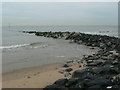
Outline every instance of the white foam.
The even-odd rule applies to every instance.
[[[93,32],[82,32],[86,34],[99,35],[104,35],[117,37],[119,36],[117,34],[109,33],[105,32],[105,33]]]
[[[23,44],[21,45],[16,45],[4,46],[0,46],[0,49],[9,49],[22,47],[29,45],[30,44]]]

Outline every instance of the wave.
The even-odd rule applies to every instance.
[[[28,46],[30,44],[23,44],[21,45],[16,45],[4,46],[0,46],[0,49],[9,49],[22,47]]]
[[[118,33],[114,33],[106,32],[82,32],[86,34],[87,34],[100,35],[104,35],[111,36],[118,37]]]
[[[34,42],[36,43],[24,44],[15,45],[5,46],[0,46],[0,49],[10,49],[23,48],[36,48],[43,47],[44,48],[48,46],[49,45],[46,45],[41,42]]]

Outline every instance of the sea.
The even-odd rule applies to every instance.
[[[118,37],[118,27],[116,26],[91,26],[73,25],[51,25],[49,26],[46,25],[42,26],[3,26],[1,32],[0,32],[2,36],[2,45],[0,45],[0,50],[2,50],[2,73],[10,72],[15,70],[29,67],[33,67],[47,64],[59,62],[73,59],[74,58],[80,58],[84,55],[94,54],[98,50],[90,50],[89,47],[84,46],[73,43],[70,44],[68,41],[64,40],[57,40],[55,39],[35,36],[34,34],[29,34],[21,32],[24,31],[37,31],[41,32],[50,31],[56,32],[59,31],[63,32],[67,31],[72,32],[80,32],[90,34],[94,34],[107,35],[113,37]]]
[[[69,26],[61,25],[52,25],[50,26],[8,26],[2,27],[2,46],[0,46],[0,49],[8,49],[17,48],[25,46],[28,46],[33,43],[40,42],[40,40],[41,39],[37,39],[40,37],[37,37],[33,35],[23,33],[20,31],[38,31],[42,32],[47,31],[59,31],[66,32],[64,31],[76,32],[80,32],[90,34],[95,34],[106,35],[111,36],[118,37],[118,26],[89,26],[73,25],[67,25]],[[41,40],[41,41],[43,41],[43,37]]]

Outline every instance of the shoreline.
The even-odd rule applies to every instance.
[[[52,63],[54,64],[50,64],[36,67],[26,68],[14,71],[15,72],[11,72],[3,74],[2,84],[2,88],[43,88],[53,83],[57,80],[61,78],[70,78],[71,76],[71,74],[67,72],[63,72],[66,74],[62,74],[61,71],[63,71],[67,69],[67,67],[64,67],[65,63]],[[79,67],[79,65],[75,64],[68,67],[73,69],[71,73],[78,69]],[[81,62],[81,69],[85,68]]]
[[[38,88],[44,88],[45,86],[45,90],[51,88],[87,88],[104,88],[111,87],[111,88],[116,86],[119,87],[118,83],[120,83],[119,81],[120,79],[119,77],[120,73],[120,68],[116,68],[120,65],[119,58],[119,49],[120,51],[119,43],[119,39],[114,37],[104,36],[98,35],[94,35],[72,32],[34,32],[32,31],[28,32],[24,32],[23,30],[23,33],[35,33],[36,36],[41,36],[48,37],[56,39],[60,39],[63,38],[66,40],[71,40],[76,43],[78,44],[82,44],[86,46],[90,46],[93,50],[96,46],[97,47],[101,49],[96,53],[92,55],[86,55],[80,60],[75,60],[69,61],[64,63],[64,66],[60,67],[59,66],[56,70],[54,69],[50,71],[43,73],[43,77],[48,79],[49,77],[47,76],[45,77],[46,74],[52,74],[49,76],[53,77],[51,81],[41,87],[39,82],[39,87],[35,86]],[[32,80],[32,83],[34,83],[33,79],[34,80],[37,80],[42,76],[36,77],[32,79],[30,78],[32,77],[27,77]],[[58,77],[57,76],[55,80],[54,74],[54,72]],[[29,86],[33,87],[30,83]],[[28,87],[25,83],[24,86],[26,86]],[[47,79],[43,79],[43,81],[45,80]],[[86,79],[88,80],[86,83]],[[18,81],[17,79],[16,82]],[[38,86],[38,81],[37,84]],[[34,85],[36,85],[35,83]],[[107,73],[104,73],[105,72]],[[10,85],[10,82],[9,83]]]
[[[10,72],[3,74],[3,77],[2,82],[3,80],[2,87],[5,88],[40,88],[38,87],[43,88],[45,85],[49,85],[50,83],[49,81],[49,84],[47,84],[48,82],[47,83],[48,78],[50,78],[49,74],[55,73],[56,74],[60,76],[58,78],[56,77],[57,78],[52,80],[54,81],[50,81],[53,82],[59,78],[62,76],[56,73],[58,72],[55,72],[57,69],[63,66],[63,63],[54,63],[52,64],[45,65],[41,66],[35,67],[26,68],[18,70],[11,72]],[[36,83],[41,84],[37,86],[38,85],[31,85],[33,84]],[[36,78],[40,77],[39,80],[35,80],[33,79],[38,79]],[[48,77],[46,80],[45,77]],[[53,78],[53,76],[51,77]],[[44,82],[41,82],[42,81]],[[14,84],[15,83],[17,84]]]

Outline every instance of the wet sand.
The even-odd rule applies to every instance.
[[[3,75],[3,82],[2,84],[3,88],[43,88],[48,85],[52,84],[57,80],[61,78],[65,78],[67,77],[63,76],[65,75],[58,72],[67,68],[62,67],[63,65],[63,63],[53,63],[55,64],[51,64],[43,66],[38,67],[28,68],[23,69],[12,72],[11,72],[4,74]],[[78,69],[82,69],[85,68],[82,63],[80,68],[78,65],[74,65],[70,67],[74,70],[71,73]],[[69,78],[72,76],[67,76],[68,79]]]
[[[2,55],[2,67],[3,73],[9,72],[20,69],[24,68],[33,67],[39,66],[42,65],[50,64],[58,62],[64,62],[70,59],[71,58],[82,58],[84,54],[85,55],[89,55],[94,53],[98,51],[95,49],[89,49],[91,48],[84,45],[79,45],[75,43],[69,43],[70,41],[58,39],[48,39],[47,41],[43,43],[39,46],[37,46],[39,48],[34,47],[32,48],[26,47],[22,49],[23,48],[18,49],[20,48],[14,50],[10,50],[6,52],[3,52]]]

